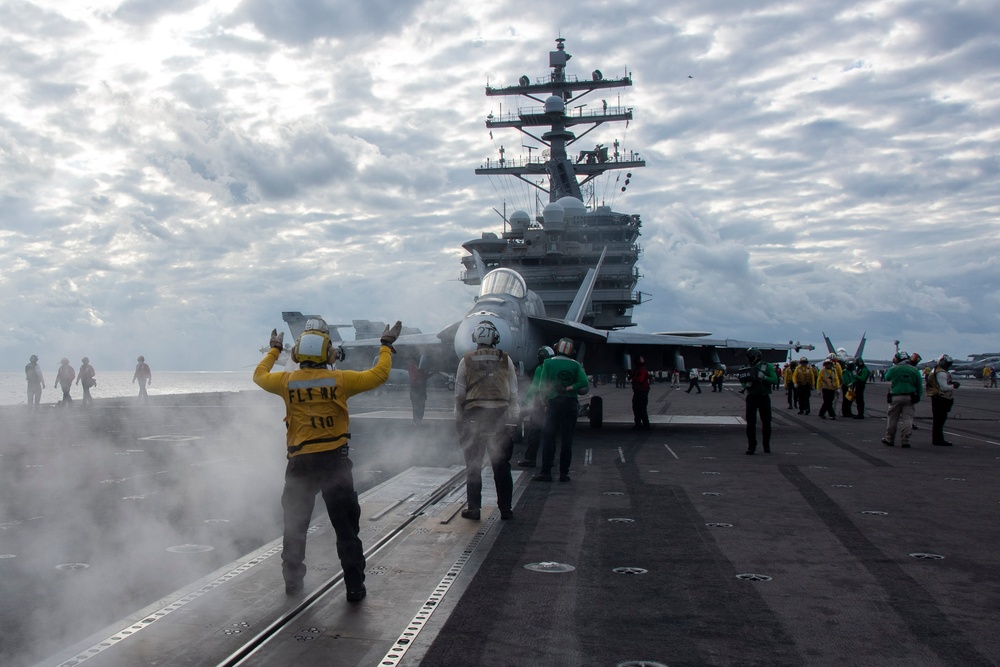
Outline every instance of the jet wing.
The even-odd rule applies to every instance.
[[[402,334],[393,345],[397,352],[393,359],[393,367],[405,370],[410,360],[416,362],[423,369],[438,372],[454,373],[456,365],[452,342],[447,339],[448,332],[454,328],[450,327],[437,334],[428,333]],[[377,358],[381,344],[379,338],[366,338],[358,340],[340,342],[346,353],[346,359],[338,364],[338,368],[357,370],[369,369]]]
[[[600,330],[578,323],[550,318],[530,317],[531,324],[543,333],[545,339],[553,342],[561,337],[569,337],[582,344],[584,369],[590,374],[616,372],[632,366],[637,357],[643,357],[649,371],[714,367],[721,365],[735,368],[746,364],[745,350],[751,346],[760,349],[765,360],[773,363],[785,361],[789,350],[794,349],[794,345],[671,335]]]

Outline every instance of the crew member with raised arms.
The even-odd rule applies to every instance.
[[[309,320],[292,350],[292,359],[300,368],[289,372],[270,372],[283,348],[283,335],[272,329],[269,350],[254,371],[253,381],[264,390],[281,396],[285,403],[287,463],[281,502],[284,516],[282,563],[286,594],[293,595],[302,591],[306,567],[304,563],[307,532],[317,493],[321,493],[337,538],[337,551],[343,569],[348,601],[357,602],[366,596],[364,568],[366,563],[360,536],[360,507],[354,487],[348,443],[350,438],[347,399],[356,394],[376,388],[388,380],[394,344],[403,326],[398,320],[392,328],[387,325],[380,338],[381,348],[376,366],[364,371],[338,370],[329,367],[344,356],[342,348],[334,348],[325,321],[315,318]]]

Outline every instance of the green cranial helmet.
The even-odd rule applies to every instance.
[[[557,343],[555,349],[557,353],[566,356],[572,356],[574,349],[574,344],[571,338],[561,338]]]

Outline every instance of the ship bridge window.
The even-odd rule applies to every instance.
[[[494,294],[508,294],[516,298],[521,299],[525,297],[527,290],[524,280],[518,273],[510,269],[500,268],[492,271],[485,276],[482,283],[480,291],[480,296],[484,296]]]

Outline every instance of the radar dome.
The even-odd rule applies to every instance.
[[[565,102],[561,97],[553,95],[547,98],[544,105],[546,113],[565,113]]]
[[[527,229],[530,223],[530,217],[528,213],[521,210],[513,212],[509,219],[509,222],[512,232],[522,232]]]
[[[543,212],[544,228],[550,231],[562,231],[565,227],[565,211],[562,205],[557,202],[551,202],[544,207]]]
[[[586,214],[586,208],[582,201],[572,196],[565,196],[555,202],[562,206],[562,207],[565,212],[566,217],[580,216]]]

